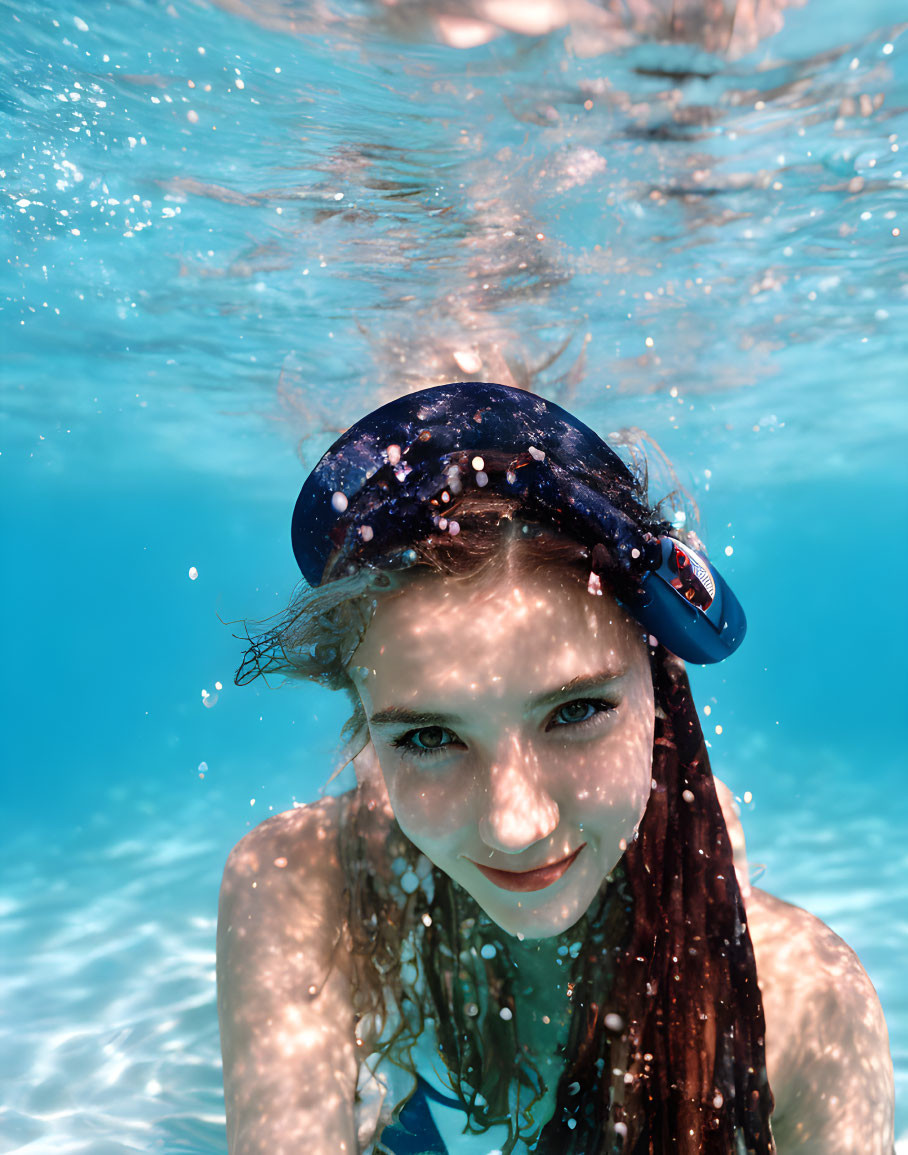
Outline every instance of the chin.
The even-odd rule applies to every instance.
[[[598,886],[576,884],[567,888],[559,888],[556,884],[550,888],[554,892],[550,897],[543,892],[523,894],[474,894],[474,898],[490,918],[507,933],[528,940],[553,938],[569,930],[586,914],[598,891]]]

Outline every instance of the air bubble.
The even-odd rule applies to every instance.
[[[478,372],[482,365],[481,357],[474,351],[463,350],[453,351],[453,357],[459,368],[465,373],[471,374]]]

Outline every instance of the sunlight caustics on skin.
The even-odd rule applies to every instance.
[[[774,1116],[774,1131],[780,1153],[790,1150],[807,1155],[850,1155],[860,1151],[887,1152],[893,1130],[893,1076],[885,1022],[876,994],[856,955],[835,933],[805,911],[752,887],[748,908],[749,928],[754,945],[767,1020],[767,1063],[774,1086],[779,1088]],[[837,1123],[837,1134],[831,1141],[827,1127],[831,1108]]]
[[[650,791],[653,723],[653,694],[646,648],[639,630],[610,597],[589,597],[585,583],[559,572],[510,573],[478,581],[432,578],[408,586],[405,596],[383,600],[353,662],[368,673],[357,680],[388,797],[401,828],[429,859],[463,886],[495,921],[512,933],[534,938],[558,934],[582,916],[638,826]],[[584,844],[584,850],[551,886],[530,894],[506,891],[476,868],[477,861],[497,870],[526,872],[562,860]],[[426,752],[406,748],[422,733],[407,718],[419,718],[427,737],[445,744]],[[564,718],[571,709],[591,716],[578,723]]]
[[[618,424],[648,405],[647,422],[674,421],[685,449],[707,444],[717,490],[755,476],[778,485],[874,467],[893,428],[886,384],[903,324],[899,293],[906,42],[898,4],[850,5],[859,18],[818,42],[797,20],[742,69],[691,54],[611,55],[579,68],[580,53],[619,42],[590,36],[579,5],[556,4],[573,22],[542,45],[500,36],[493,69],[478,77],[461,51],[407,58],[407,47],[367,35],[370,24],[418,33],[413,13],[441,14],[445,3],[384,5],[255,0],[218,13],[211,5],[114,6],[103,14],[24,0],[2,38],[11,140],[5,169],[11,241],[20,252],[7,293],[22,387],[8,435],[34,466],[75,477],[86,461],[139,468],[155,486],[168,462],[170,480],[199,495],[202,475],[231,495],[236,532],[253,516],[248,490],[285,494],[283,441],[305,440],[303,455],[356,415],[366,389],[406,387],[469,373],[542,387]],[[279,751],[283,766],[265,786],[233,729],[238,765],[227,767],[216,742],[228,712],[198,705],[207,670],[190,703],[211,727],[198,751],[173,746],[143,762],[129,733],[130,771],[97,762],[79,773],[107,772],[169,813],[154,821],[115,799],[92,816],[93,839],[68,837],[47,802],[53,765],[40,755],[40,730],[70,729],[48,683],[23,767],[35,761],[35,800],[51,825],[25,825],[5,847],[1,968],[6,1007],[3,1137],[55,1155],[124,1146],[223,1150],[221,1076],[214,1020],[211,898],[227,847],[252,821],[314,793],[330,771],[309,745],[329,739],[312,728]],[[854,728],[842,744],[813,734],[769,748],[759,727],[732,726],[726,710],[722,772],[761,789],[747,828],[773,888],[810,907],[857,945],[887,1005],[902,1089],[907,1087],[902,973],[907,875],[885,766],[870,767]],[[788,969],[801,988],[813,964],[797,951],[804,924],[756,895],[750,926],[778,919],[789,935]],[[194,543],[168,560],[172,574],[201,597],[219,567]],[[666,41],[663,15],[695,6],[621,4],[638,37]],[[495,37],[531,6],[466,5]],[[299,868],[264,833],[256,873]],[[781,6],[737,3],[736,36]],[[361,118],[361,92],[394,72],[396,84]],[[158,777],[186,763],[193,789],[163,792]],[[689,66],[688,76],[634,73],[650,59]],[[296,331],[308,334],[303,352],[287,354],[276,391],[275,368]],[[217,788],[243,795],[240,815],[213,803]],[[118,708],[105,686],[104,730],[116,731]],[[311,836],[326,855],[334,837],[327,818]],[[777,1021],[792,1018],[792,1003],[779,995]],[[856,358],[864,404],[853,393]],[[742,575],[750,551],[735,547]],[[154,697],[151,725],[166,714]],[[205,579],[185,578],[191,560]],[[384,131],[404,119],[412,132]]]
[[[228,1109],[227,1121],[230,1150],[287,1154],[303,1149],[308,1138],[322,1127],[324,1118],[337,1121],[324,1136],[340,1152],[357,1151],[349,1109],[356,1082],[353,1019],[345,1025],[337,1010],[345,1005],[347,978],[344,966],[333,966],[335,935],[325,934],[325,917],[339,925],[340,910],[331,909],[331,856],[322,852],[330,828],[317,810],[294,810],[256,829],[234,850],[222,884],[218,950],[219,968],[230,968],[231,983],[218,983]],[[332,1055],[331,1063],[311,1063],[312,1055]],[[288,1125],[287,1103],[293,1103],[293,1126]],[[244,1123],[253,1127],[254,1137],[241,1133]]]

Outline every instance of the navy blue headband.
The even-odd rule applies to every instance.
[[[618,598],[646,629],[680,657],[693,662],[718,662],[740,645],[746,628],[743,611],[728,586],[707,559],[668,535],[668,529],[639,504],[635,479],[623,461],[597,434],[558,405],[522,390],[491,383],[467,382],[425,389],[391,401],[358,421],[336,441],[308,476],[295,505],[291,533],[294,555],[306,581],[318,586],[333,555],[365,557],[369,565],[401,566],[416,558],[409,546],[431,534],[457,531],[457,521],[444,515],[465,487],[486,488],[515,497],[523,514],[547,523],[589,546],[594,571],[603,557],[602,567],[618,578]]]

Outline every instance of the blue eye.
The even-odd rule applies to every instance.
[[[456,736],[451,731],[439,726],[431,726],[407,732],[394,740],[393,745],[397,748],[417,756],[429,756],[454,744],[457,740]]]
[[[564,704],[557,709],[552,716],[549,728],[582,724],[589,721],[601,713],[610,711],[615,708],[612,704],[598,700],[576,700]]]

